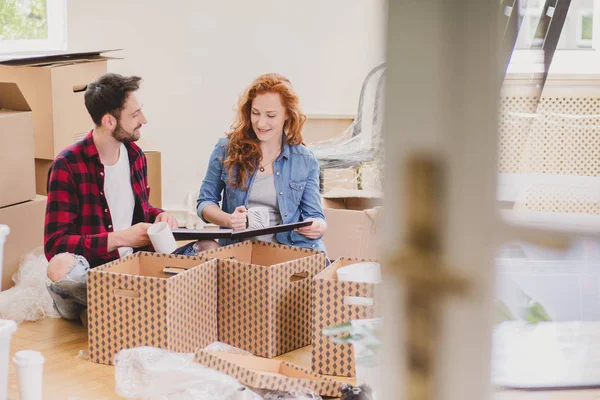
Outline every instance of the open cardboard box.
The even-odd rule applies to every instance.
[[[326,258],[323,252],[307,249],[257,241],[247,241],[198,254],[206,259],[218,258],[218,323],[219,341],[235,346],[258,356],[270,358],[311,344],[312,327],[311,286],[313,277],[326,266]]]
[[[107,60],[111,58],[101,55],[104,51],[78,52],[77,53],[53,52],[16,56],[12,55],[0,56],[0,82],[11,82],[16,84],[33,112],[33,125],[35,148],[35,158],[51,160],[66,147],[84,137],[93,127],[93,123],[85,107],[84,94],[88,84],[107,72]]]
[[[195,355],[195,361],[207,367],[224,373],[236,379],[242,384],[252,388],[275,390],[287,392],[301,391],[309,389],[322,396],[336,397],[341,395],[341,382],[314,374],[297,366],[278,360],[272,360],[251,356],[220,352],[209,352],[202,350],[198,350]]]
[[[112,364],[114,355],[122,349],[144,346],[158,347],[176,352],[192,353],[199,347],[204,347],[217,340],[217,261],[177,255],[138,252],[131,255],[92,269],[88,273],[88,296],[89,342],[90,360],[97,363]],[[184,272],[176,275],[167,274],[162,270],[167,266],[187,268]]]
[[[323,238],[329,258],[334,260],[340,257],[356,257],[373,259],[378,258],[378,239],[377,235],[379,224],[382,201],[382,194],[378,192],[358,190],[337,189],[322,195],[323,209],[328,228]]]
[[[353,345],[347,344],[341,344],[333,343],[328,336],[322,334],[323,329],[354,320],[373,318],[379,315],[380,302],[379,297],[380,284],[341,281],[337,280],[337,270],[343,266],[371,260],[341,257],[316,276],[313,281],[313,325],[312,352],[312,371],[319,374],[328,375],[352,377],[356,376]],[[346,296],[361,297],[373,299],[373,305],[348,305],[343,303]]]
[[[15,83],[0,83],[0,172],[0,207],[7,206],[35,199],[36,195],[35,188],[33,123],[32,114],[29,106],[18,87]]]
[[[6,238],[6,242],[4,246],[4,259],[2,271],[2,291],[14,286],[12,279],[13,274],[18,271],[22,258],[35,249],[44,245],[44,230],[46,206],[47,198],[43,196],[37,196],[34,200],[0,208],[0,224],[8,225],[10,229],[10,233]]]

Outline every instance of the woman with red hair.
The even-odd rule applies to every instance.
[[[313,224],[296,230],[258,238],[267,241],[325,251],[322,237],[327,227],[322,210],[319,188],[319,164],[313,153],[303,145],[302,130],[306,117],[301,111],[298,98],[289,80],[279,74],[271,73],[257,77],[239,99],[237,114],[231,131],[223,138],[218,141],[211,155],[206,175],[203,181],[197,203],[197,213],[204,221],[235,230],[247,229],[248,209],[252,207],[267,207],[269,211],[269,226],[311,220]],[[232,242],[221,241],[222,246]]]

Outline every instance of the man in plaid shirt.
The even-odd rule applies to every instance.
[[[80,319],[87,325],[87,273],[89,269],[132,253],[136,249],[147,247],[150,243],[147,231],[151,223],[164,221],[174,228],[178,226],[176,219],[170,214],[149,204],[146,156],[134,142],[139,139],[141,128],[147,121],[135,93],[139,88],[141,77],[125,77],[115,74],[106,74],[88,86],[85,95],[85,104],[95,126],[83,140],[63,150],[54,161],[50,169],[48,179],[48,193],[45,226],[45,254],[49,261],[47,286],[58,312],[66,319]],[[175,253],[188,255],[219,246],[213,241],[204,241],[179,248]]]

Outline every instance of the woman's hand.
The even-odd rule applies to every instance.
[[[327,224],[324,220],[317,218],[309,218],[305,221],[312,221],[312,224],[308,226],[296,229],[294,231],[310,239],[317,239],[323,236],[327,228]]]
[[[247,218],[248,212],[245,206],[238,206],[230,216],[229,215],[228,227],[234,230],[234,231],[243,230],[247,229]]]

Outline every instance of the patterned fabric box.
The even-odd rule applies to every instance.
[[[323,252],[258,241],[248,241],[201,253],[201,257],[218,259],[218,323],[219,341],[235,346],[258,356],[271,358],[311,344],[312,327],[311,286],[312,278],[326,267],[326,257]]]
[[[329,337],[321,333],[325,328],[353,320],[373,318],[379,315],[378,306],[380,302],[377,297],[380,284],[339,281],[337,279],[337,269],[347,265],[370,260],[341,257],[316,276],[313,281],[313,321],[312,350],[312,371],[318,374],[351,377],[355,377],[354,353],[352,344],[337,344],[332,342]],[[373,306],[353,305],[345,305],[343,301],[345,296],[351,296],[373,298]]]
[[[112,364],[114,355],[122,349],[143,346],[153,346],[176,352],[194,353],[197,348],[202,348],[217,340],[217,261],[213,260],[206,262],[204,258],[142,252],[134,254],[90,270],[88,274],[88,296],[89,342],[90,360],[97,363]],[[186,271],[176,275],[169,275],[162,271],[165,266],[186,268]]]

